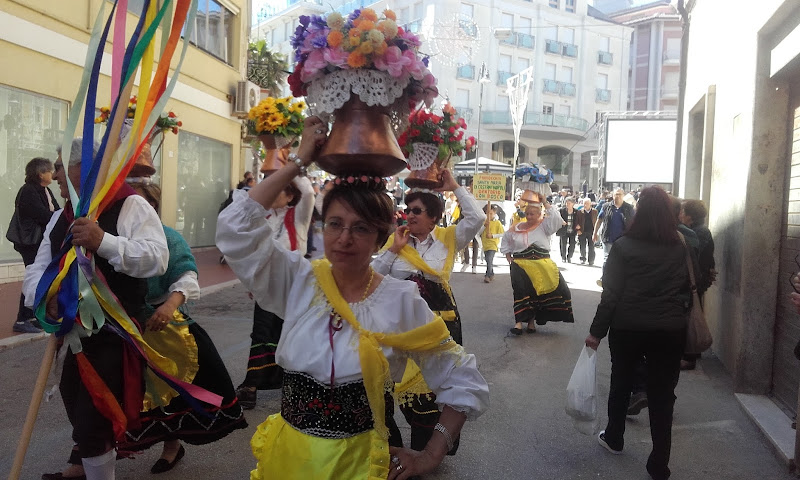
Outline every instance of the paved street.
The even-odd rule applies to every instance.
[[[567,264],[563,273],[572,287],[576,325],[549,324],[539,328],[537,334],[511,338],[507,333],[512,321],[510,280],[504,259],[500,259],[494,283],[484,284],[480,265],[478,275],[454,272],[452,284],[464,321],[465,347],[478,356],[480,369],[491,386],[491,408],[483,417],[465,427],[458,456],[448,457],[438,471],[426,479],[617,479],[648,480],[644,465],[651,446],[646,412],[628,422],[624,455],[611,456],[597,444],[595,438],[578,433],[564,412],[565,388],[581,348],[599,297],[599,289],[594,283],[600,274],[600,269]],[[736,403],[732,391],[732,382],[720,363],[710,357],[699,362],[698,369],[681,375],[674,421],[672,468],[674,479],[795,479],[773,454],[766,441]],[[160,475],[158,479],[211,479],[246,478],[254,464],[248,441],[257,423],[279,409],[278,392],[261,393],[257,409],[247,412],[250,429],[237,432],[217,443],[201,447],[187,446],[187,455],[173,471]],[[191,305],[192,316],[210,332],[236,384],[243,378],[249,344],[252,304],[239,284],[207,296]],[[45,342],[38,341],[0,352],[0,433],[0,476],[8,473]],[[38,479],[41,473],[59,471],[71,447],[70,430],[59,396],[42,406],[23,472],[23,479]],[[117,478],[127,479],[150,478],[149,469],[161,451],[157,448],[143,453],[138,459],[118,461]],[[609,382],[610,360],[606,341],[600,348],[599,366],[600,410],[604,413]]]

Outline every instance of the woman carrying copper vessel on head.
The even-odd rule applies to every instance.
[[[549,204],[544,196],[535,192],[526,191],[522,199],[527,203],[525,209],[525,220],[513,226],[504,234],[500,251],[505,254],[509,263],[514,299],[515,326],[510,330],[513,335],[522,335],[522,323],[527,323],[527,333],[535,332],[536,324],[543,325],[548,322],[574,322],[571,301],[571,293],[556,265],[550,258],[550,239],[560,229],[564,222],[557,208]]]
[[[414,284],[379,274],[370,267],[372,256],[385,242],[394,223],[392,203],[379,176],[350,175],[325,195],[323,206],[325,259],[308,262],[299,251],[290,251],[275,240],[264,214],[283,188],[317,158],[317,147],[326,141],[326,127],[318,117],[307,118],[301,146],[289,163],[248,192],[235,191],[233,203],[219,215],[216,240],[232,269],[260,304],[285,320],[274,358],[284,370],[281,413],[270,416],[258,428],[250,444],[259,463],[250,478],[313,479],[403,480],[432,471],[450,450],[466,418],[481,415],[488,403],[488,386],[476,367],[475,358],[452,340],[443,320],[430,310]],[[392,419],[391,385],[401,380],[408,358],[414,359],[444,407],[436,433],[421,452],[404,448]]]
[[[456,256],[477,234],[486,218],[475,199],[463,186],[459,186],[449,171],[444,169],[442,176],[443,184],[437,191],[454,191],[461,207],[462,216],[458,224],[443,228],[437,226],[443,215],[443,204],[438,195],[424,191],[414,191],[406,196],[407,225],[400,226],[385,244],[382,253],[371,263],[376,272],[416,283],[422,297],[433,311],[443,318],[453,338],[458,344],[462,344],[462,329],[461,320],[449,282]],[[425,383],[416,365],[409,364],[402,382],[395,386],[400,408],[411,428],[411,449],[422,450],[426,446],[433,433],[440,414],[435,395]],[[449,454],[455,454],[456,447]]]

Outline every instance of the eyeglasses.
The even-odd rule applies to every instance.
[[[351,235],[356,238],[363,239],[368,237],[378,231],[363,223],[357,223],[346,228],[340,220],[331,220],[323,224],[323,233],[331,237],[337,237],[341,236],[344,230],[349,230]]]
[[[55,174],[57,173],[63,168],[63,164],[61,163],[55,163],[54,166],[53,174]]]
[[[410,214],[412,213],[415,215],[419,215],[423,212],[425,212],[428,210],[417,207],[412,207],[414,208],[407,208],[404,210],[406,214]]]

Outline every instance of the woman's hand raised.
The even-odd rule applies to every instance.
[[[316,160],[317,151],[325,142],[327,138],[328,125],[317,116],[310,116],[305,119],[302,137],[297,153],[298,157],[303,160],[304,165],[308,165]]]
[[[456,190],[459,186],[457,182],[454,178],[449,170],[446,169],[441,172],[441,178],[444,184],[440,187],[434,190],[438,192],[452,191]]]
[[[392,253],[397,254],[407,245],[410,235],[410,230],[408,226],[404,225],[398,227],[395,232],[394,236],[393,245],[389,249]]]

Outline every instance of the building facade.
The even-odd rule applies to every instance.
[[[232,185],[241,177],[244,167],[240,120],[231,116],[231,97],[246,68],[246,47],[250,24],[247,0],[199,0],[195,30],[177,85],[166,108],[178,115],[183,124],[178,134],[168,133],[154,160],[158,171],[156,177],[163,190],[161,217],[164,223],[179,230],[193,247],[213,246],[218,208]],[[42,2],[34,0],[0,0],[0,55],[6,68],[0,69],[0,175],[2,182],[0,189],[0,228],[5,229],[13,213],[15,194],[24,181],[24,167],[31,158],[39,156],[56,160],[55,147],[61,143],[69,109],[78,90],[92,25],[102,3],[106,2],[106,15],[112,4],[106,0],[75,0],[68,2]],[[18,281],[24,273],[20,258],[3,234],[0,238],[0,282]],[[98,107],[110,104],[110,35],[98,85]],[[137,22],[143,0],[130,0],[127,31],[131,33]],[[94,133],[100,136],[102,126]]]
[[[273,50],[292,56],[289,40],[301,15],[324,14],[334,9],[343,13],[367,6],[379,12],[390,7],[397,15],[399,24],[421,36],[423,43],[421,51],[431,54],[431,71],[437,78],[441,96],[450,100],[469,124],[469,134],[479,138],[478,155],[511,164],[514,153],[514,137],[505,80],[532,66],[534,71],[520,138],[520,161],[541,163],[554,170],[558,185],[577,188],[591,177],[590,156],[598,147],[592,133],[597,111],[625,109],[627,105],[629,48],[631,28],[616,23],[587,4],[586,0],[463,0],[398,0],[331,2],[290,0],[284,7],[265,12],[252,30],[253,35],[266,39]],[[480,82],[483,64],[489,81]]]
[[[766,0],[753,9],[730,9],[730,3],[723,0],[688,1],[689,35],[682,135],[680,196],[703,199],[709,206],[708,224],[714,236],[716,265],[719,272],[716,284],[706,293],[704,308],[714,337],[713,350],[732,374],[735,388],[745,406],[756,397],[777,405],[778,418],[769,419],[773,426],[793,439],[796,434],[791,428],[792,417],[798,412],[799,362],[792,352],[800,339],[800,316],[789,300],[791,275],[799,269],[797,254],[800,249],[800,71],[800,4],[791,0]],[[725,21],[720,22],[720,12],[726,12]],[[794,455],[783,451],[788,462]]]
[[[627,111],[677,111],[682,28],[680,16],[673,0],[662,0],[609,13],[609,17],[615,21],[633,28],[630,51],[629,93]]]

